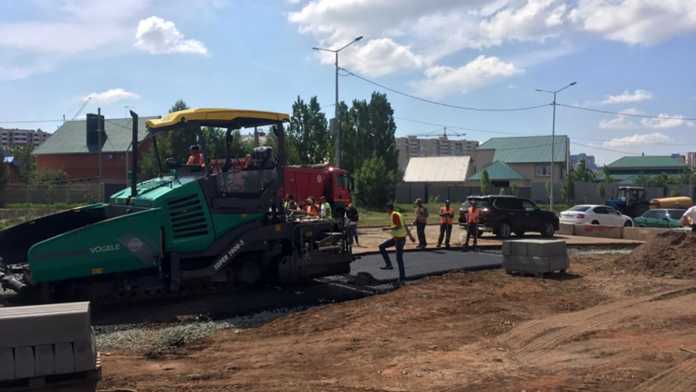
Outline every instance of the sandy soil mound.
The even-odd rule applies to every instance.
[[[616,261],[617,266],[630,271],[647,273],[658,276],[672,276],[678,278],[696,278],[696,236],[690,232],[676,231],[671,231],[658,234],[657,237],[636,248],[633,252],[625,256],[619,257]]]

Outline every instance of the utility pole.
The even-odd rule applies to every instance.
[[[549,207],[550,210],[553,211],[554,203],[554,190],[555,180],[554,176],[555,154],[555,138],[556,118],[557,96],[558,93],[568,88],[577,84],[577,82],[573,82],[561,88],[554,90],[550,90],[536,89],[537,92],[541,92],[548,93],[553,95],[553,99],[552,130],[551,149],[550,168],[550,184]],[[566,175],[570,175],[567,172]]]
[[[363,36],[358,36],[350,42],[337,49],[332,49],[316,47],[311,48],[316,51],[324,51],[334,53],[335,57],[335,104],[334,123],[333,123],[335,130],[335,166],[340,168],[341,162],[341,135],[339,115],[339,68],[339,53],[346,48],[354,43],[363,39]]]
[[[102,134],[103,130],[101,125],[102,125],[101,109],[98,107],[97,114],[97,123],[98,145],[98,180],[101,185],[102,179]]]

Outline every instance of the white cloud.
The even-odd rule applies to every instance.
[[[359,73],[372,76],[380,76],[392,73],[401,70],[416,69],[425,65],[425,60],[421,57],[413,53],[409,47],[400,45],[388,38],[370,40],[363,45],[356,44],[354,47],[350,47],[340,59],[341,66]],[[322,63],[329,64],[334,64],[334,56],[332,53],[322,52]]]
[[[685,126],[690,127],[694,127],[694,122],[685,120],[683,116],[663,114],[659,114],[657,118],[645,118],[641,120],[641,124],[647,127],[657,129],[665,129],[681,127]]]
[[[554,28],[564,24],[567,6],[556,0],[529,0],[520,7],[509,6],[496,13],[489,19],[485,19],[480,23],[482,36],[489,40],[491,44],[501,44],[504,40],[541,41],[559,33]]]
[[[454,93],[470,91],[491,83],[497,80],[507,78],[521,73],[525,71],[512,64],[504,61],[496,57],[488,57],[481,55],[470,62],[460,67],[456,68],[444,66],[433,66],[426,69],[425,73],[426,79],[420,81],[415,84],[420,93],[430,97],[439,97]]]
[[[131,92],[125,90],[121,88],[116,88],[98,92],[94,92],[83,97],[82,100],[84,102],[89,100],[93,103],[98,104],[109,104],[114,103],[120,101],[131,99],[139,99],[140,97],[138,94]]]
[[[164,54],[183,53],[204,55],[208,55],[208,50],[202,42],[194,39],[186,39],[182,33],[177,29],[174,23],[156,16],[152,16],[139,21],[136,33],[136,41],[134,46],[151,54]]]
[[[150,0],[125,0],[117,2],[106,0],[81,1],[71,0],[36,2],[32,3],[37,14],[47,16],[36,20],[17,20],[10,23],[0,23],[0,50],[3,54],[0,58],[1,79],[7,80],[22,79],[38,73],[51,72],[60,64],[80,54],[108,47],[112,53],[117,44],[128,41],[140,13],[149,6]]]
[[[612,139],[603,143],[604,146],[609,147],[630,147],[664,143],[668,143],[672,141],[671,138],[661,133],[640,134],[636,134],[624,137]]]
[[[696,31],[696,0],[580,0],[577,7],[570,12],[570,19],[577,23],[581,29],[601,35],[607,39],[633,44],[649,45],[661,42],[683,33]]]
[[[636,128],[636,124],[625,116],[618,116],[613,118],[600,120],[599,124],[599,128],[603,129],[622,130]]]
[[[499,45],[511,41],[541,41],[559,34],[567,19],[567,7],[562,0],[498,0],[494,2],[483,0],[438,0],[434,1],[412,0],[314,0],[307,3],[298,11],[289,13],[288,20],[297,25],[300,32],[312,35],[322,47],[336,47],[361,34],[376,40],[389,39],[408,49],[411,53],[408,67],[414,66],[414,58],[418,58],[429,65],[434,64],[444,57],[465,49],[481,49]],[[402,67],[389,67],[396,71]]]
[[[605,100],[600,103],[604,104],[615,104],[632,103],[646,101],[652,99],[653,97],[652,93],[646,90],[641,89],[637,89],[632,92],[627,90],[620,94],[616,95],[609,95]]]

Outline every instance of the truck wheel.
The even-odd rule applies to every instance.
[[[501,223],[498,227],[497,231],[496,231],[498,238],[502,239],[506,239],[510,237],[511,233],[511,228],[509,224],[507,223]]]
[[[626,220],[624,224],[624,227],[633,227],[633,223],[629,220]]]
[[[550,238],[554,236],[555,230],[553,224],[548,222],[544,224],[543,229],[541,233],[543,237]]]

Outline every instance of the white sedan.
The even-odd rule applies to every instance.
[[[633,226],[633,221],[630,217],[623,215],[612,207],[604,205],[577,205],[561,213],[559,220],[561,224],[592,224],[606,226]]]

